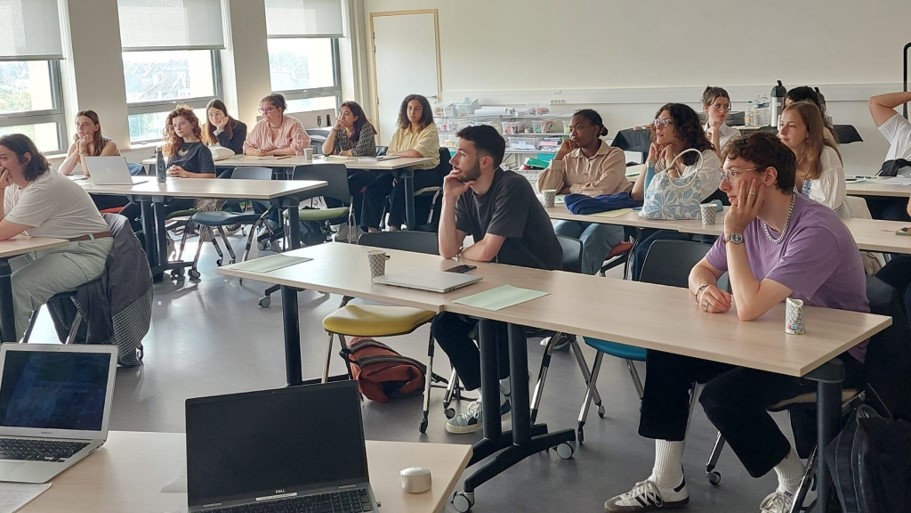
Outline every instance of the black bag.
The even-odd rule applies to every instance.
[[[850,420],[844,428],[829,445],[825,453],[825,462],[828,466],[834,482],[843,513],[890,513],[908,511],[911,504],[911,423],[901,420],[895,421],[881,417],[871,406],[863,405],[855,411]]]

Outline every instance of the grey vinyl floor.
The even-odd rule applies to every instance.
[[[146,353],[143,367],[118,370],[111,430],[184,432],[184,400],[193,397],[280,387],[285,384],[280,295],[274,294],[271,308],[263,309],[257,303],[264,285],[225,277],[216,272],[214,249],[206,245],[201,260],[202,281],[177,285],[170,281],[156,284],[152,328],[145,342]],[[655,443],[637,436],[638,398],[624,362],[607,356],[597,385],[605,401],[606,413],[602,420],[592,408],[585,430],[585,443],[577,449],[572,459],[562,461],[553,451],[533,455],[476,490],[474,512],[602,512],[604,500],[627,489],[650,474]],[[684,465],[691,498],[685,512],[757,512],[760,500],[776,486],[774,471],[760,479],[751,478],[728,448],[718,464],[723,477],[719,486],[710,485],[704,475],[704,465],[716,433],[697,405],[689,430]],[[367,439],[379,440],[450,443],[474,443],[481,435],[450,435],[444,429],[445,418],[441,408],[442,390],[433,390],[430,424],[425,436],[418,434],[421,406],[420,397],[382,404],[366,401],[363,410]],[[554,430],[575,426],[585,386],[572,355],[565,350],[554,355],[538,419]],[[304,378],[320,374],[327,341],[320,320],[338,306],[340,297],[308,291],[300,293]],[[401,353],[419,358],[426,354],[427,327],[410,335],[388,340]],[[529,367],[534,380],[544,351],[537,340],[529,341]],[[48,316],[43,312],[32,340],[55,340]],[[581,315],[610,315],[611,303],[623,299],[606,297]],[[449,366],[444,353],[438,350],[434,370],[448,377]],[[344,373],[344,363],[336,356],[332,362],[332,373]],[[590,365],[595,351],[582,345]],[[235,237],[234,248],[242,248],[240,237]]]

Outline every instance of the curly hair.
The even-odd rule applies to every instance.
[[[661,113],[667,111],[671,117],[677,137],[682,143],[683,149],[693,148],[701,152],[713,148],[712,144],[707,140],[704,129],[696,112],[690,107],[684,104],[676,103],[667,103],[658,110],[655,117],[659,117]],[[680,158],[687,167],[696,163],[698,157],[692,153],[687,153]],[[652,133],[652,140],[655,140],[655,130],[653,125],[650,129]]]
[[[833,148],[841,161],[841,156],[838,148],[825,138],[825,132],[826,128],[821,111],[813,101],[797,101],[784,108],[782,112],[794,111],[799,115],[807,128],[807,140],[800,155],[798,155],[798,169],[803,168],[806,174],[801,178],[806,179],[818,179],[822,171],[821,164],[821,158],[823,150],[827,146]]]
[[[27,135],[17,133],[0,136],[0,146],[5,147],[15,154],[17,159],[23,166],[23,176],[27,182],[31,182],[35,180],[50,169],[49,163],[45,157],[38,149],[34,142]]]
[[[177,153],[184,142],[183,138],[179,137],[175,132],[173,126],[173,119],[177,117],[181,117],[191,123],[193,135],[198,139],[201,137],[201,129],[198,118],[192,110],[187,106],[179,106],[168,114],[164,131],[165,133],[165,143],[162,149],[163,154],[167,157],[170,157]]]
[[[792,192],[795,184],[796,158],[793,152],[773,134],[769,133],[758,132],[741,139],[734,139],[727,144],[724,151],[724,157],[731,160],[741,158],[755,164],[760,168],[775,167],[777,171],[776,188],[785,193]]]
[[[398,125],[401,129],[406,130],[410,128],[411,123],[408,117],[408,105],[410,101],[415,100],[421,104],[422,108],[422,116],[420,122],[422,128],[434,123],[432,108],[428,100],[425,96],[417,94],[411,94],[406,96],[401,105],[398,117]]]

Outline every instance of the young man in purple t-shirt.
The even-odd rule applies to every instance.
[[[732,207],[724,219],[724,234],[690,273],[689,287],[699,308],[708,314],[723,314],[734,308],[740,321],[754,321],[788,297],[799,298],[809,305],[868,312],[863,263],[851,234],[831,209],[793,192],[796,163],[794,154],[772,134],[758,133],[727,144],[721,189],[728,195]],[[685,505],[689,498],[681,467],[688,415],[689,394],[693,382],[706,383],[699,399],[706,413],[750,473],[757,478],[774,469],[778,478],[778,488],[760,503],[762,513],[789,512],[805,467],[766,409],[783,400],[814,390],[816,385],[808,380],[649,350],[647,358],[647,377],[642,401],[639,434],[656,440],[656,459],[651,476],[630,491],[607,500],[606,512],[644,511]],[[862,383],[864,348],[862,344],[839,356],[845,362],[845,386],[852,387]],[[717,287],[717,281],[727,271],[733,295]]]

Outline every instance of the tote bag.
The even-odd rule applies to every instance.
[[[701,189],[701,180],[698,175],[698,170],[703,166],[703,158],[701,152],[691,147],[677,155],[668,167],[673,167],[681,156],[689,152],[695,152],[698,156],[696,171],[689,176],[677,178],[671,178],[667,172],[657,173],[649,185],[645,193],[643,206],[639,213],[641,217],[653,219],[679,220],[700,218]]]

